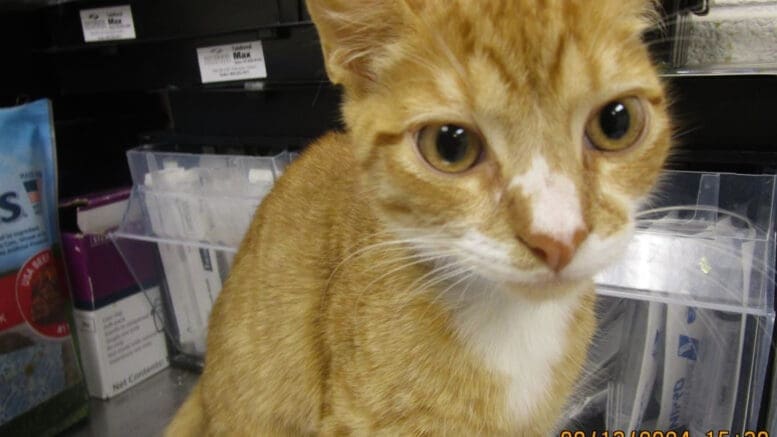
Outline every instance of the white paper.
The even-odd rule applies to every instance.
[[[119,226],[126,210],[129,201],[127,199],[122,201],[114,202],[98,207],[77,212],[77,224],[80,231],[89,234],[102,234]]]
[[[647,324],[645,331],[645,340],[642,355],[642,362],[629,424],[628,431],[637,431],[641,425],[644,429],[643,423],[645,412],[656,380],[658,363],[657,362],[657,355],[664,323],[664,309],[661,304],[654,302],[650,302],[648,306]]]
[[[198,48],[197,53],[202,83],[209,83],[267,78],[267,73],[263,49],[261,40],[240,43]]]
[[[114,303],[94,311],[74,309],[74,317],[88,391],[94,397],[106,399],[118,394],[149,377],[168,366],[167,349],[164,333],[157,330],[153,315],[148,301],[149,297],[154,301],[159,301],[159,288],[155,287],[126,297]]]
[[[89,9],[80,10],[80,15],[85,43],[86,42],[121,40],[135,39],[136,37],[131,8],[128,4],[123,6]]]
[[[694,373],[701,356],[700,352],[703,348],[710,349],[706,344],[710,330],[714,334],[717,327],[713,325],[704,323],[704,311],[697,308],[678,305],[667,305],[666,334],[664,361],[664,370],[660,412],[656,424],[656,429],[669,430],[687,428],[689,421],[692,417],[689,413],[691,410],[690,399],[694,390],[703,390],[709,392],[711,388],[717,381],[712,380],[708,382],[709,386],[702,389],[693,387]]]

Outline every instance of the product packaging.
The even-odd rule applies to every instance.
[[[49,101],[41,100],[29,104],[0,110],[0,435],[53,435],[86,416],[88,411],[88,401],[73,339],[70,334],[71,308],[62,264],[57,217],[57,186],[54,139]]]

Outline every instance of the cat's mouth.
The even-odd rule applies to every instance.
[[[528,270],[521,269],[510,263],[500,263],[491,261],[493,262],[477,262],[473,263],[473,269],[479,273],[484,279],[501,282],[517,287],[563,286],[587,278],[587,275],[569,274],[565,270],[555,271],[547,268],[539,267],[534,269]]]
[[[460,238],[458,246],[461,250],[457,262],[461,264],[469,264],[474,272],[484,279],[491,281],[504,283],[510,287],[528,290],[546,290],[565,289],[581,282],[589,282],[594,275],[613,263],[626,248],[632,233],[631,227],[605,238],[592,233],[582,243],[569,263],[561,269],[555,270],[537,258],[529,267],[519,267],[515,257],[506,245],[478,234],[470,233]],[[526,264],[525,255],[521,261]],[[524,253],[529,252],[523,248]]]
[[[471,288],[494,287],[503,288],[526,295],[545,298],[557,296],[569,291],[579,289],[582,284],[590,284],[593,276],[614,262],[625,249],[632,234],[631,226],[617,233],[603,237],[591,232],[581,243],[569,263],[559,269],[554,269],[532,253],[528,247],[503,242],[472,229],[456,237],[442,232],[396,232],[400,238],[395,243],[408,243],[414,248],[413,254],[406,257],[410,264],[418,262],[431,262],[432,268],[420,284],[436,284],[442,287],[446,294],[461,290],[463,294]]]
[[[443,288],[446,295],[450,294],[454,295],[467,294],[451,292],[455,289],[465,289],[477,294],[476,291],[481,289],[490,290],[501,290],[508,293],[539,301],[558,298],[576,292],[591,284],[591,275],[579,276],[575,274],[571,275],[562,270],[558,272],[547,269],[522,270],[510,264],[491,262],[472,261],[469,279],[465,280],[458,279],[461,275],[451,279],[449,284]],[[460,285],[452,288],[451,284]]]

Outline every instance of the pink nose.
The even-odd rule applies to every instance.
[[[558,272],[565,268],[572,260],[580,244],[584,241],[589,232],[580,229],[574,236],[571,243],[567,243],[560,241],[552,236],[544,234],[531,234],[520,239],[532,250],[532,252],[538,257],[553,271]]]

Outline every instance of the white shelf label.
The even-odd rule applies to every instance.
[[[134,25],[131,8],[128,4],[123,6],[89,9],[80,10],[80,15],[85,42],[105,41],[135,39],[136,35]]]
[[[261,40],[240,43],[198,48],[197,53],[202,83],[209,83],[267,78],[267,73],[263,49]]]

